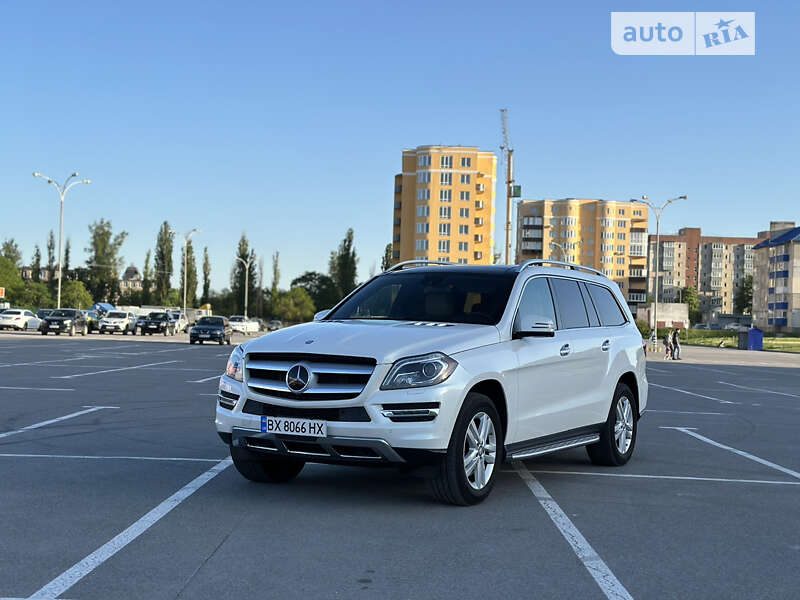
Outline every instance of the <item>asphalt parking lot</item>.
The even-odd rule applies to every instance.
[[[0,598],[382,598],[796,598],[800,581],[800,356],[684,347],[684,361],[649,361],[650,401],[631,463],[620,469],[593,467],[581,448],[504,466],[492,496],[480,506],[461,508],[439,505],[429,496],[426,482],[388,470],[309,465],[292,485],[251,484],[235,472],[213,428],[216,382],[231,348],[148,338],[72,338],[0,333]]]

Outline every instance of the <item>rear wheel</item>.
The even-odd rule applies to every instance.
[[[620,466],[626,464],[632,455],[634,450],[638,428],[637,411],[635,397],[627,385],[619,383],[616,388],[607,420],[601,429],[599,442],[586,447],[590,459],[594,464],[606,466]]]
[[[88,324],[84,324],[84,326],[82,332],[82,336],[84,336],[88,335],[89,331],[88,328]]]
[[[69,332],[70,337],[74,337],[74,336],[76,332],[74,323],[73,325],[71,325]]]
[[[290,458],[276,457],[263,458],[246,449],[231,447],[230,453],[235,467],[240,474],[250,481],[274,483],[283,483],[293,480],[303,469],[305,462]]]
[[[494,404],[488,397],[482,394],[471,392],[467,396],[455,424],[446,455],[441,461],[438,472],[431,483],[433,495],[442,502],[464,506],[479,503],[487,497],[493,487],[502,457],[503,439],[502,423]]]

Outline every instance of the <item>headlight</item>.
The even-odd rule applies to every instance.
[[[459,363],[445,354],[436,352],[422,356],[411,357],[399,360],[393,366],[381,386],[382,390],[415,388],[436,385],[446,380],[452,373]]]
[[[229,358],[226,366],[225,375],[234,379],[237,381],[243,381],[243,370],[244,356],[240,346],[237,346],[232,352]]]
[[[68,319],[64,321],[64,325],[68,326],[72,324],[72,320],[70,319]]]

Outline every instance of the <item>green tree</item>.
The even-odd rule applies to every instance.
[[[162,305],[166,304],[170,289],[170,285],[173,272],[173,236],[168,222],[164,220],[158,234],[155,251],[155,272],[154,276],[155,280],[155,303]]]
[[[308,271],[291,281],[291,288],[300,287],[306,290],[311,298],[314,305],[317,310],[328,309],[333,307],[342,297],[341,292],[332,278],[322,273],[312,271]]]
[[[62,306],[66,307],[86,310],[94,304],[92,297],[83,282],[79,281],[64,281],[62,284]]]
[[[31,278],[32,282],[37,283],[41,282],[41,252],[37,243],[35,246],[32,263],[31,264]]]
[[[56,264],[55,249],[55,238],[53,230],[50,229],[46,248],[47,250],[47,257],[48,281],[52,284],[55,279],[55,268]]]
[[[295,287],[286,292],[279,292],[277,296],[277,300],[273,305],[273,315],[287,322],[303,322],[310,321],[313,317],[315,308],[311,298],[306,290],[301,287]]]
[[[354,246],[354,236],[353,229],[349,228],[344,237],[337,250],[331,252],[329,263],[329,275],[337,284],[342,293],[346,295],[356,287],[357,275],[357,266],[358,260]]]
[[[744,277],[734,299],[735,311],[738,314],[752,314],[753,294],[753,277],[750,273],[744,276]]]
[[[392,266],[393,243],[390,243],[386,245],[383,257],[381,263],[381,270],[385,271]]]
[[[120,253],[121,247],[127,236],[127,232],[123,231],[115,235],[112,232],[112,223],[102,218],[89,226],[90,238],[89,246],[85,249],[88,255],[87,263],[88,271],[88,289],[90,294],[99,301],[115,302],[119,294],[119,272],[122,267],[123,259]]]
[[[24,286],[19,270],[13,262],[0,254],[0,287],[6,288],[6,300],[11,303],[15,303],[16,294],[21,291]]]
[[[149,305],[152,301],[152,294],[151,289],[153,284],[152,279],[153,275],[151,265],[151,250],[147,249],[144,265],[142,285],[141,304],[144,305]]]
[[[198,281],[195,255],[191,241],[190,239],[182,251],[180,289],[181,305],[182,307],[183,297],[184,267],[183,252],[186,251],[186,258],[185,262],[186,266],[186,289],[187,307],[196,307],[196,296]]]
[[[71,243],[69,237],[66,241],[64,249],[63,266],[63,277],[70,278],[69,269],[70,271],[70,265]]]
[[[687,304],[690,322],[695,323],[700,321],[702,317],[699,308],[699,298],[696,289],[692,286],[683,287],[683,294],[682,294],[684,303]]]
[[[209,303],[210,291],[210,285],[211,267],[209,255],[207,247],[204,247],[203,274],[203,289],[202,293],[201,304]]]
[[[148,304],[142,301],[143,291],[137,290],[129,290],[121,294],[117,300],[117,306],[141,306]]]
[[[239,260],[235,260],[233,266],[231,276],[231,290],[234,300],[234,310],[241,310],[244,314],[244,292],[246,280],[248,287],[248,309],[257,301],[255,294],[256,292],[257,279],[255,253],[250,247],[249,242],[245,234],[242,234],[237,249],[236,257],[246,262],[249,261],[249,269],[246,270],[245,265]],[[245,277],[248,270],[250,275]]]
[[[167,296],[166,300],[165,305],[171,307],[175,307],[182,306],[182,299],[181,290],[178,288],[171,288]]]
[[[3,242],[0,251],[0,255],[12,262],[13,265],[18,268],[22,267],[22,254],[14,238],[6,238]]]
[[[55,302],[51,290],[47,284],[39,282],[32,282],[19,289],[16,302],[20,305],[35,310],[43,308],[50,308],[55,306]]]

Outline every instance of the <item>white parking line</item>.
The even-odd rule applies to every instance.
[[[651,413],[649,412],[658,413],[683,414],[704,415],[728,415],[732,413],[710,412],[700,412],[688,411],[666,410],[646,409],[645,413]]]
[[[30,597],[39,600],[54,600],[67,590],[72,587],[95,569],[145,532],[167,514],[204,485],[232,464],[231,458],[226,458],[193,480],[157,506],[116,536],[37,591]]]
[[[190,383],[202,383],[216,379],[220,379],[218,378],[222,375],[216,375],[214,376],[196,380],[188,380],[185,382]]]
[[[127,367],[122,367],[92,372],[61,376],[52,376],[51,379],[68,379],[87,376],[130,370],[138,369],[160,365],[182,362],[183,361],[172,360],[174,361],[167,361]]]
[[[571,547],[607,598],[617,600],[632,600],[631,595],[621,583],[556,502],[522,462],[514,461],[513,466]]]
[[[52,424],[104,409],[116,408],[118,407],[100,406],[96,406],[90,408],[53,419],[33,424],[16,430],[0,433],[0,439],[31,430],[39,428]]]
[[[697,481],[727,483],[760,484],[787,485],[791,486],[800,485],[800,482],[790,481],[738,479],[707,477],[658,475],[618,473],[596,472],[568,471],[560,470],[531,470],[532,473],[543,474],[574,475],[630,478]]]
[[[746,390],[752,391],[756,391],[770,394],[800,398],[800,395],[770,390],[769,389],[749,387],[730,383],[722,381],[718,381],[718,383],[729,386]]]
[[[669,390],[693,396],[716,401],[723,404],[740,404],[742,403],[723,400],[715,397],[699,394],[689,391],[681,389],[668,386],[661,385],[650,382],[649,383],[650,386]]]
[[[39,391],[66,391],[71,392],[76,390],[67,388],[49,388],[27,387],[1,386],[0,385],[0,389],[11,390],[16,390]]]
[[[97,357],[82,356],[72,358],[64,359],[53,359],[38,361],[30,362],[14,363],[0,364],[0,368],[12,367],[21,366],[30,366],[46,364],[52,362],[64,362],[84,360],[88,358],[95,358]]]
[[[798,479],[800,479],[800,473],[754,455],[738,449],[720,443],[699,434],[685,427],[659,427],[662,429],[673,429],[682,432],[711,445],[731,452],[748,459],[779,471]]]
[[[181,462],[218,462],[222,459],[217,458],[209,459],[211,458],[167,457],[126,456],[104,456],[82,455],[62,455],[40,454],[10,453],[0,453],[0,457],[5,458],[38,458],[61,459],[107,460],[129,460],[152,461]]]
[[[647,365],[646,369],[649,371],[660,373],[670,374],[671,372],[666,370],[658,369]]]

